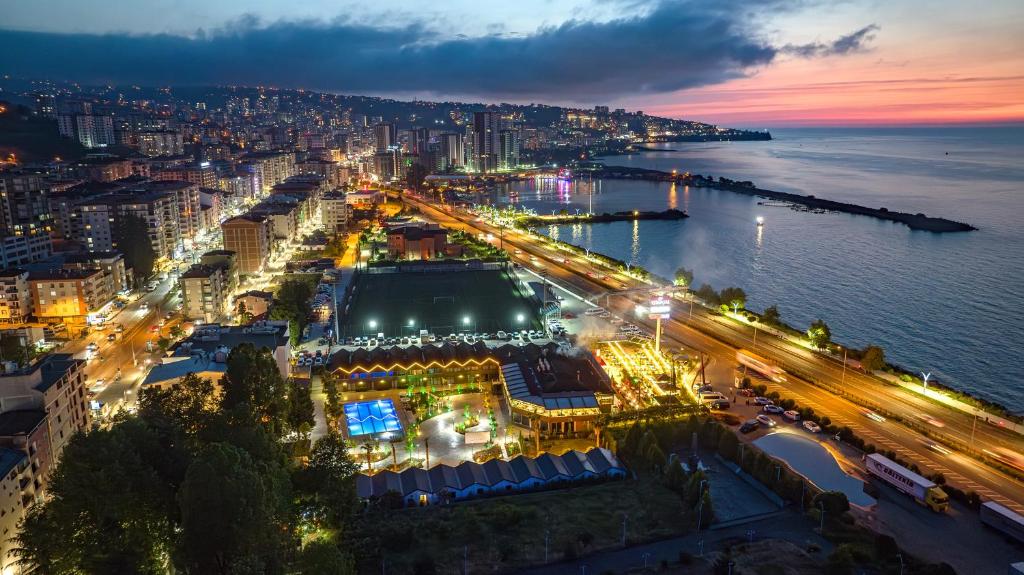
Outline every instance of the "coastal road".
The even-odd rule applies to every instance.
[[[995,500],[1024,512],[1024,485],[1015,479],[960,452],[935,446],[936,441],[920,432],[926,429],[933,437],[949,439],[946,443],[985,449],[1004,447],[1024,453],[1024,438],[891,385],[851,369],[843,371],[842,364],[808,349],[759,332],[754,346],[752,328],[709,313],[697,304],[691,309],[679,309],[677,317],[663,323],[663,345],[680,345],[709,354],[718,366],[735,366],[736,349],[747,348],[775,362],[790,373],[785,384],[771,384],[780,394],[831,418],[838,425],[847,425],[866,440],[881,449],[891,449],[928,472],[941,471],[951,485],[980,493],[983,498]],[[624,286],[630,288],[650,287],[573,254],[556,249],[534,237],[508,228],[502,230],[481,221],[471,214],[441,209],[418,198],[407,196],[405,201],[420,209],[422,215],[450,228],[490,234],[502,242],[515,260],[540,271],[581,294],[599,296],[607,308],[622,316],[631,316],[636,304],[644,302],[648,297],[640,293],[614,294]],[[890,420],[881,422],[867,417],[865,405],[900,415],[908,425]],[[733,383],[728,381],[713,381],[720,389]],[[941,422],[940,428],[928,421]],[[641,325],[649,322],[632,320]]]

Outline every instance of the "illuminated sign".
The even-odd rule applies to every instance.
[[[650,300],[648,308],[649,319],[669,319],[671,310],[671,304],[669,299],[662,297],[655,297]]]

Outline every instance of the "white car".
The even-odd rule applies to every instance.
[[[767,415],[763,414],[756,415],[756,420],[761,424],[767,427],[772,427],[776,426],[776,422],[772,418]]]
[[[798,411],[792,410],[788,410],[783,413],[783,417],[787,420],[795,422],[800,420],[800,415]]]
[[[821,433],[821,427],[817,423],[808,420],[803,422],[802,427],[807,431],[811,433]]]

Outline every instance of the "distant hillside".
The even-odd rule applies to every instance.
[[[3,111],[0,115],[0,157],[6,158],[13,153],[19,162],[51,161],[54,157],[60,157],[65,160],[73,160],[86,155],[86,149],[74,141],[59,136],[56,120],[35,117],[28,108],[0,101],[0,107]]]

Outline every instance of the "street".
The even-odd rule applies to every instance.
[[[732,385],[736,349],[749,348],[774,361],[790,373],[784,385],[773,384],[772,388],[823,415],[828,415],[836,425],[845,425],[881,449],[892,449],[928,472],[942,472],[949,483],[1024,512],[1024,485],[1014,478],[959,452],[941,453],[928,446],[933,441],[917,430],[895,421],[876,421],[865,416],[866,406],[884,405],[886,412],[899,414],[907,421],[918,421],[922,415],[944,423],[945,428],[930,430],[934,435],[948,436],[951,444],[972,445],[977,449],[1000,446],[1024,452],[1024,438],[995,426],[976,422],[972,416],[950,409],[851,369],[843,369],[842,364],[801,346],[797,346],[761,332],[754,347],[753,329],[708,313],[701,305],[685,306],[677,304],[676,316],[663,323],[663,345],[696,349],[711,356],[713,364],[710,381],[722,390]],[[503,243],[513,259],[522,265],[542,269],[551,278],[583,295],[596,296],[612,313],[631,315],[636,304],[645,303],[648,296],[641,293],[614,294],[624,285],[630,289],[651,286],[612,271],[594,273],[596,265],[585,259],[554,248],[529,235],[510,228],[498,229],[470,215],[445,211],[407,194],[404,200],[421,210],[422,215],[451,228],[492,235]],[[638,318],[636,322],[653,330],[651,322]]]

